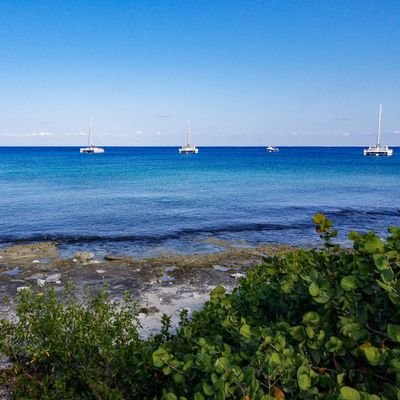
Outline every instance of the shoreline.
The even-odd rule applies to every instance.
[[[200,309],[207,300],[212,289],[218,285],[222,285],[230,292],[237,284],[240,277],[244,276],[248,268],[259,263],[263,257],[292,251],[294,247],[286,245],[262,245],[254,247],[238,247],[231,243],[218,241],[215,245],[222,246],[225,250],[204,254],[195,253],[190,255],[168,254],[140,259],[118,254],[101,255],[88,252],[79,252],[68,258],[60,257],[60,252],[57,244],[53,242],[46,242],[14,245],[0,249],[0,317],[9,319],[15,316],[16,294],[27,287],[39,292],[51,286],[58,292],[62,292],[68,281],[74,284],[74,293],[80,301],[84,301],[86,291],[97,291],[108,285],[111,300],[122,301],[125,290],[129,292],[134,300],[140,302],[140,312],[139,317],[142,327],[142,335],[146,336],[157,332],[160,327],[161,316],[165,313],[171,317],[172,327],[178,323],[180,310],[187,309],[189,313]],[[5,304],[6,299],[10,300]]]

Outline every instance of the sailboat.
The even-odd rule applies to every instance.
[[[383,146],[380,142],[381,128],[382,108],[382,104],[380,104],[379,111],[378,127],[376,145],[374,146],[370,146],[368,149],[364,149],[364,156],[392,156],[393,154],[393,149],[391,149],[387,146]]]
[[[104,149],[99,147],[96,147],[93,143],[93,130],[92,126],[93,124],[91,119],[90,124],[90,126],[88,143],[88,147],[80,148],[80,153],[93,154],[95,154],[104,153]]]
[[[197,154],[199,150],[196,146],[190,144],[191,134],[190,120],[187,123],[187,144],[182,146],[179,150],[179,153],[182,154],[187,154],[191,153],[193,154]]]

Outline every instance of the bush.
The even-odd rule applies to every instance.
[[[227,294],[222,287],[215,288],[203,310],[189,318],[183,312],[180,327],[175,335],[168,334],[169,318],[164,318],[164,328],[160,334],[147,340],[139,339],[135,305],[129,299],[120,306],[111,304],[104,291],[85,308],[72,299],[65,303],[60,302],[52,291],[40,296],[31,292],[21,293],[18,309],[19,322],[14,323],[2,322],[1,350],[15,361],[16,398],[101,399],[163,399],[167,400],[202,399],[330,399],[351,400],[400,399],[400,228],[389,228],[390,235],[384,242],[372,232],[366,234],[350,233],[354,249],[342,249],[330,242],[336,234],[330,221],[319,213],[313,218],[325,247],[315,250],[301,250],[265,259],[261,264],[251,269],[246,277],[232,294]]]

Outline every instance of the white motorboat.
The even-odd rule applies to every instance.
[[[267,152],[278,152],[279,150],[280,149],[271,145],[269,145],[266,149]]]
[[[88,146],[83,148],[80,148],[80,153],[91,154],[97,154],[104,153],[104,149],[100,147],[95,146],[93,143],[93,135],[92,122],[91,120],[90,127],[88,143]]]
[[[378,125],[377,137],[376,144],[375,146],[371,146],[366,149],[364,149],[363,154],[364,152],[364,156],[392,156],[393,154],[393,149],[391,149],[387,146],[385,145],[381,145],[380,141],[381,129],[382,108],[382,104],[380,104],[379,112]]]
[[[182,146],[179,150],[179,153],[182,154],[197,154],[199,150],[197,147],[191,144],[190,145],[191,137],[191,132],[190,121],[188,121],[187,124],[187,144]]]

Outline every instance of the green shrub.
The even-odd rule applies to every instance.
[[[251,269],[231,295],[221,287],[215,288],[204,308],[190,318],[182,312],[180,326],[173,336],[169,331],[169,319],[165,316],[161,333],[145,341],[139,338],[136,306],[128,297],[122,305],[111,304],[104,291],[84,307],[71,298],[60,302],[53,291],[40,295],[29,291],[21,293],[17,312],[19,322],[1,322],[0,351],[10,356],[15,365],[11,372],[15,380],[15,398],[100,399],[163,399],[167,400],[202,399],[294,399],[385,400],[400,399],[400,228],[389,228],[389,238],[383,241],[372,232],[365,234],[350,233],[354,249],[343,249],[331,243],[336,234],[330,221],[318,213],[314,218],[317,230],[324,242],[323,249],[298,251],[265,259],[261,264]]]

